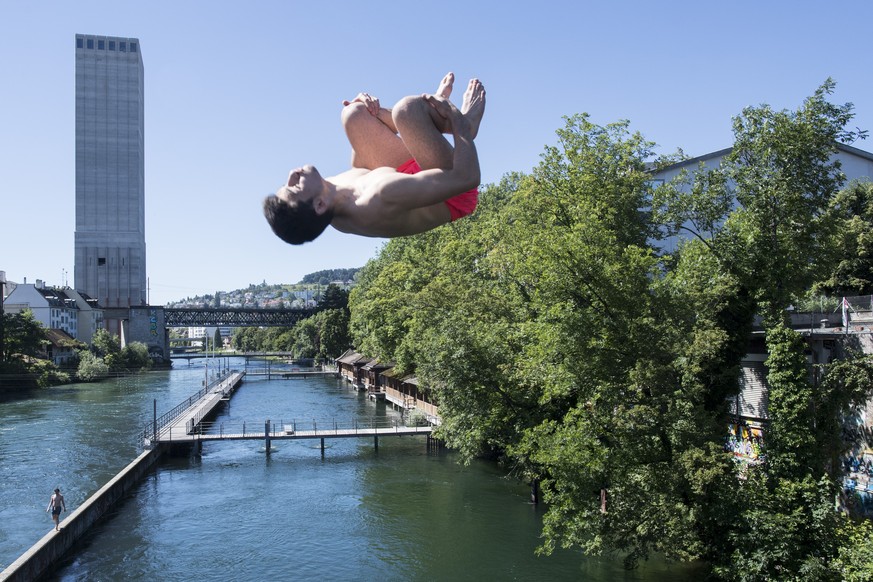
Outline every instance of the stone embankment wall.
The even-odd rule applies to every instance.
[[[102,517],[135,486],[146,472],[152,467],[163,451],[162,447],[157,447],[144,452],[65,518],[60,523],[60,532],[53,529],[19,558],[0,573],[0,582],[28,582],[45,576],[51,572],[62,557],[77,541],[81,539],[92,525]]]

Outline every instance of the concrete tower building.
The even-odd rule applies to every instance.
[[[74,280],[76,289],[93,297],[105,308],[146,305],[146,270],[144,168],[144,71],[138,39],[76,34],[76,215]],[[111,311],[107,313],[107,328],[116,333],[122,331],[110,315]]]

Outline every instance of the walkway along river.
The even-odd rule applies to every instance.
[[[541,559],[533,555],[539,541],[542,509],[528,504],[528,486],[505,477],[497,466],[483,461],[460,467],[451,453],[427,452],[423,437],[380,438],[378,450],[371,439],[329,440],[322,456],[318,441],[273,441],[269,457],[262,441],[204,442],[201,455],[163,460],[110,516],[95,527],[53,576],[53,580],[182,579],[217,580],[247,579],[472,580],[485,578],[507,580],[668,580],[694,579],[693,570],[652,562],[636,572],[623,572],[619,559],[592,560],[566,550]],[[0,567],[5,567],[53,527],[44,509],[53,487],[60,486],[72,510],[140,452],[137,436],[143,422],[151,417],[155,398],[159,411],[168,410],[199,388],[206,374],[202,362],[172,370],[94,384],[71,385],[38,392],[33,399],[4,401],[0,406]],[[244,382],[215,422],[230,424],[268,419],[290,423],[332,418],[389,421],[400,414],[333,379],[275,379]]]

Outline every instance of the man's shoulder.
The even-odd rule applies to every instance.
[[[373,171],[363,168],[352,168],[341,173],[325,178],[325,180],[336,185],[346,185],[350,183],[353,183],[370,174]]]

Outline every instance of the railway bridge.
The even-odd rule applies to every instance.
[[[133,306],[129,308],[106,309],[105,317],[122,320],[122,337],[124,342],[138,341],[147,345],[150,354],[165,361],[170,360],[169,329],[175,327],[204,327],[219,326],[242,327],[291,327],[299,321],[314,314],[317,310],[312,308],[300,309],[219,308],[168,308],[161,306]]]

